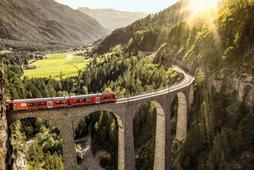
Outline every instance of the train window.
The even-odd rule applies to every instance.
[[[86,98],[82,99],[75,100],[73,101],[79,103],[84,102],[90,102],[92,100],[89,98]]]
[[[35,106],[42,106],[46,105],[46,102],[37,102],[36,101]]]
[[[22,108],[23,107],[26,107],[27,105],[27,103],[21,103]]]
[[[92,100],[90,98],[86,98],[85,100],[86,102],[90,102]]]
[[[103,96],[103,99],[110,99],[112,97],[110,96]]]
[[[64,100],[60,100],[62,101],[57,101],[54,103],[58,105],[62,104],[66,104],[66,101]]]
[[[27,106],[35,106],[35,103],[27,103]]]
[[[83,99],[79,99],[77,102],[79,103],[84,102],[86,101]]]

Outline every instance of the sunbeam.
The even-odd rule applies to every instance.
[[[188,7],[191,12],[192,12],[192,16],[194,16],[198,14],[208,12],[206,11],[211,11],[211,10],[213,11],[217,9],[219,4],[220,0],[189,0],[189,2]]]

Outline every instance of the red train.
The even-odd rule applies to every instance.
[[[7,101],[6,108],[7,106],[7,111],[11,111],[32,110],[47,109],[60,108],[69,107],[80,106],[98,104],[108,103],[112,103],[116,102],[117,98],[116,94],[112,92],[108,93],[104,93],[94,94],[84,95],[65,97],[44,98],[28,99],[23,99],[19,100]]]

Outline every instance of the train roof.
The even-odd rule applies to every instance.
[[[98,94],[94,94],[80,95],[74,96],[70,96],[71,99],[79,98],[92,97],[99,96],[103,94],[101,93],[96,93]]]
[[[89,94],[85,95],[69,96],[62,97],[58,97],[42,98],[27,99],[23,99],[13,100],[13,102],[33,102],[40,101],[55,100],[65,100],[70,98],[72,99],[79,98],[94,97],[99,96],[105,94],[116,94],[113,92],[107,92],[105,93]]]
[[[54,98],[37,98],[33,99],[23,99],[13,100],[13,102],[24,102],[27,101],[25,102],[30,101],[39,101],[37,100],[42,101],[47,100],[51,100]]]
[[[92,97],[100,96],[106,94],[106,95],[109,94],[116,94],[113,92],[107,92],[105,93],[100,93],[94,94],[80,95],[74,96],[70,96],[71,99],[79,98]]]
[[[13,102],[30,102],[41,101],[54,100],[54,99],[59,100],[64,100],[70,98],[68,97],[53,97],[49,98],[41,98],[27,99],[23,99],[13,100]]]

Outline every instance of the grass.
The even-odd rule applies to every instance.
[[[64,78],[72,76],[77,76],[79,71],[79,70],[83,70],[89,63],[91,59],[87,59],[82,56],[77,56],[71,53],[58,53],[54,54],[50,54],[46,56],[43,60],[36,61],[31,63],[30,66],[36,66],[36,69],[28,69],[24,71],[24,75],[29,78],[30,78],[50,77],[56,79],[60,79],[61,75],[63,79]]]

